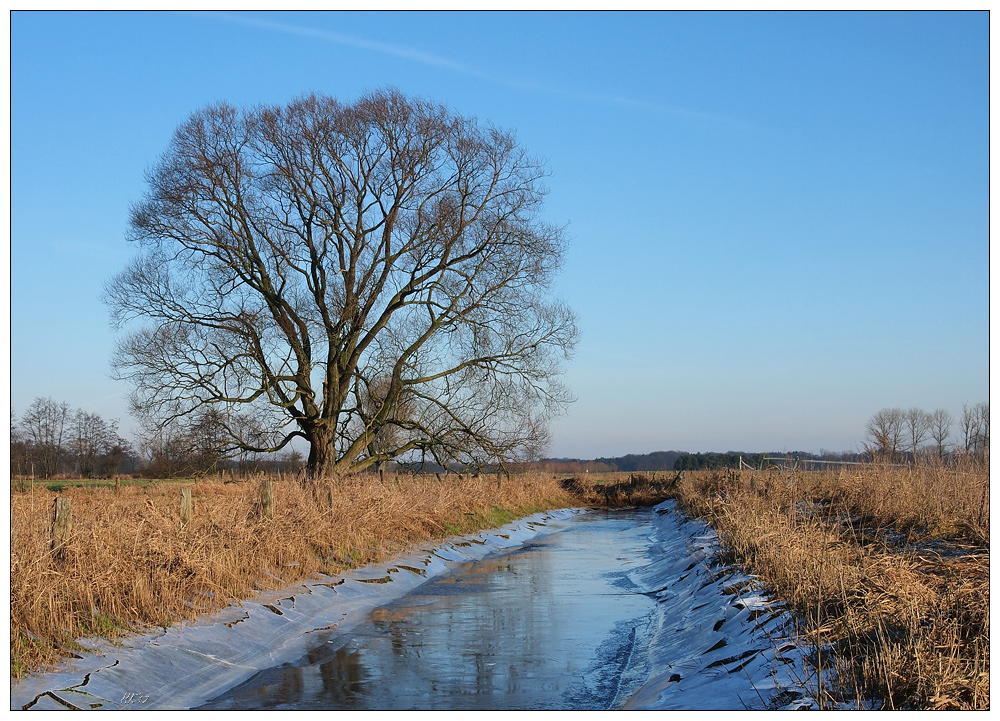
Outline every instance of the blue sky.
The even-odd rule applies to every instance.
[[[664,450],[856,450],[863,441],[865,420],[883,406],[946,408],[954,415],[989,395],[989,19],[986,13],[801,13],[398,12],[342,13],[13,13],[11,17],[11,405],[18,415],[39,395],[131,424],[120,385],[107,378],[114,336],[99,298],[102,286],[133,254],[124,239],[128,206],[143,193],[143,174],[190,113],[218,99],[241,105],[280,103],[312,90],[350,101],[367,90],[391,85],[516,131],[523,145],[549,161],[548,220],[567,225],[571,242],[557,291],[580,315],[581,342],[565,378],[578,399],[554,425],[550,455],[587,458]]]

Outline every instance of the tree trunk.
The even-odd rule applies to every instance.
[[[306,468],[308,477],[312,479],[320,479],[328,477],[333,470],[336,458],[336,454],[334,446],[334,438],[332,433],[325,433],[314,431],[309,435],[310,448]]]

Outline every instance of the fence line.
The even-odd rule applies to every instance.
[[[823,460],[803,459],[783,457],[761,457],[762,460],[769,461],[775,461],[787,464],[791,463],[798,464],[819,464],[839,466],[855,465],[862,466],[870,466],[875,465],[900,468],[910,468],[915,467],[915,464],[909,463],[900,464],[878,463],[874,463],[870,461],[839,461]],[[953,474],[974,476],[978,474],[943,467],[938,470]],[[757,470],[742,460],[742,455],[739,458],[739,469]]]
[[[859,461],[838,461],[824,460],[804,459],[781,457],[762,457],[762,460],[773,461],[791,462],[807,464],[851,465],[871,465],[871,462]],[[905,467],[905,465],[895,464],[885,464],[900,467]]]
[[[864,461],[840,461],[824,460],[804,459],[784,457],[761,457],[761,460],[768,461],[774,461],[787,464],[791,463],[798,464],[817,464],[841,466],[850,465],[870,466],[873,463]],[[744,469],[755,470],[754,467],[743,461],[742,456],[739,456],[739,468]],[[904,468],[909,467],[909,464],[878,464],[893,467],[900,467]]]

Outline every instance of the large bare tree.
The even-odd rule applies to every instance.
[[[105,287],[114,323],[129,330],[120,340],[112,363],[118,377],[132,381],[132,411],[152,427],[186,422],[212,406],[233,452],[279,450],[298,436],[309,444],[308,468],[313,475],[344,474],[408,454],[478,466],[530,454],[545,446],[548,420],[572,399],[558,379],[576,338],[575,316],[551,291],[565,249],[563,231],[542,219],[544,165],[521,147],[512,133],[388,89],[347,104],[313,94],[281,106],[244,109],[220,103],[197,112],[177,130],[167,151],[147,174],[148,192],[131,210],[130,237],[141,253]]]

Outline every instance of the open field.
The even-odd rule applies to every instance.
[[[13,478],[11,482],[13,488],[21,492],[27,492],[33,489],[41,489],[58,492],[68,488],[116,488],[134,486],[142,487],[159,484],[182,484],[189,485],[198,481],[194,477],[180,478],[147,478],[126,476],[112,479],[106,478],[85,478],[63,477],[44,479],[29,479],[21,477]]]
[[[262,478],[235,481],[218,479],[65,489],[58,494],[38,486],[11,493],[11,671],[14,676],[43,667],[78,648],[76,639],[92,635],[111,636],[152,625],[165,625],[319,572],[332,572],[387,557],[415,543],[503,524],[518,516],[553,507],[647,505],[673,496],[689,514],[705,518],[719,532],[729,561],[744,566],[799,615],[801,639],[813,646],[815,667],[823,670],[823,683],[813,680],[818,697],[830,705],[847,701],[867,709],[876,698],[887,708],[985,709],[989,704],[989,466],[971,464],[960,467],[913,467],[859,466],[827,471],[752,470],[641,474],[594,474],[558,479],[548,474],[522,475],[498,482],[495,478],[353,476],[334,485],[303,486],[291,479],[274,480],[274,518],[267,518],[261,503]],[[73,531],[64,561],[53,559],[49,543],[53,502],[57,495],[72,499]],[[180,523],[180,488],[191,487],[195,508],[190,525]]]

